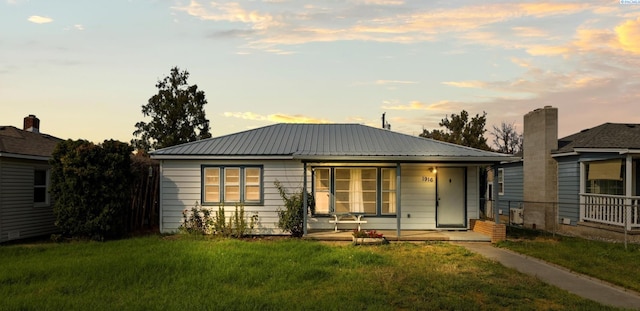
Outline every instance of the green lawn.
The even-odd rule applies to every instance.
[[[499,246],[562,266],[574,271],[600,279],[630,289],[640,292],[640,244],[629,244],[626,250],[623,243],[613,243],[556,235],[555,237],[549,234],[525,229],[508,228],[508,240],[500,243]]]
[[[153,236],[110,242],[79,242],[60,244],[0,245],[0,310],[301,310],[421,310],[613,310],[583,299],[506,268],[457,246],[445,243],[397,244],[378,246],[358,246],[286,239],[248,241],[195,239],[182,236]]]

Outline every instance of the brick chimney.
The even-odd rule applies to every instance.
[[[558,109],[550,106],[546,106],[530,112],[524,116],[524,131],[523,135],[524,149],[523,179],[524,187],[523,197],[525,202],[524,211],[525,226],[546,230],[550,230],[554,228],[557,219],[553,202],[557,202],[557,163],[551,156],[551,151],[558,149]],[[530,203],[532,202],[546,202],[544,203]]]
[[[34,132],[35,133],[39,133],[39,128],[40,120],[34,115],[28,115],[28,116],[24,118],[24,125],[23,129],[26,131]]]

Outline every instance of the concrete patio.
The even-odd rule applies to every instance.
[[[472,242],[490,242],[491,238],[487,235],[475,232],[470,230],[466,231],[428,230],[402,230],[399,237],[396,230],[378,230],[377,232],[382,234],[389,242],[398,241],[449,241]],[[308,239],[326,241],[352,241],[352,230],[343,230],[336,232],[333,230],[319,230],[317,231],[309,231],[308,234],[303,238]]]

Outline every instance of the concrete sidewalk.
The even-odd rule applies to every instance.
[[[602,304],[607,305],[624,308],[640,310],[640,296],[636,293],[624,290],[595,279],[572,272],[566,269],[555,266],[540,260],[519,254],[508,250],[495,247],[488,243],[475,243],[455,242],[454,244],[462,246],[473,252],[480,254],[488,258],[499,262],[505,266],[519,271],[526,274],[532,275],[545,282],[553,285],[585,298],[596,301]]]

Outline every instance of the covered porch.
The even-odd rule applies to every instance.
[[[616,195],[586,194],[582,193],[581,198],[582,203],[580,210],[580,221],[585,222],[591,222],[625,228],[627,230],[640,229],[640,196],[624,196]]]
[[[396,230],[378,230],[377,232],[382,234],[388,241],[392,242],[396,241],[413,242],[440,241],[454,241],[477,242],[491,242],[491,237],[484,234],[469,230],[456,231],[442,230],[402,230],[399,237]],[[324,241],[352,241],[352,230],[343,230],[336,232],[333,230],[311,230],[303,237],[306,239]]]
[[[640,166],[638,165],[640,158],[636,152],[626,151],[622,158],[593,161],[584,161],[580,163],[580,221],[596,223],[619,227],[629,230],[640,229],[640,181],[638,183]]]

